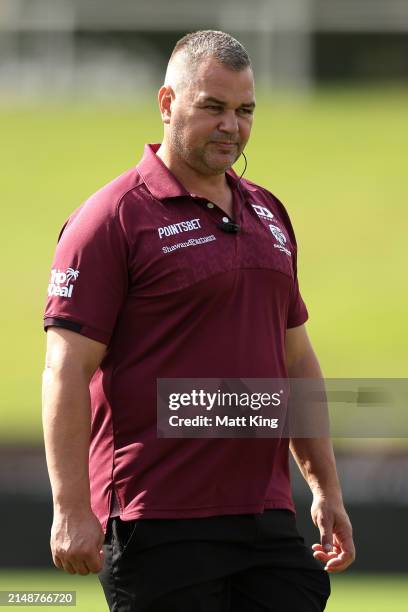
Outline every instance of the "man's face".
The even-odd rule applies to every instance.
[[[253,73],[249,67],[239,71],[229,69],[213,59],[208,59],[196,68],[186,86],[178,91],[172,103],[170,120],[168,126],[169,142],[173,152],[185,163],[198,172],[207,175],[215,175],[223,173],[239,158],[249,138],[253,119],[253,113],[255,105]]]

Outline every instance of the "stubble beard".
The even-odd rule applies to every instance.
[[[235,163],[242,153],[243,147],[241,143],[237,143],[237,152],[232,161],[221,164],[215,164],[206,142],[204,145],[195,147],[186,141],[182,127],[178,125],[174,125],[170,135],[171,146],[176,155],[191,168],[203,175],[210,176],[214,176],[222,174],[227,170]]]

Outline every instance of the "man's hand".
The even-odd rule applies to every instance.
[[[59,510],[54,512],[54,519],[51,532],[51,547],[53,559],[55,566],[71,574],[77,574],[86,575],[90,573],[97,573],[101,571],[103,564],[103,556],[102,545],[104,541],[104,533],[96,516],[90,511],[80,511],[64,512]]]
[[[335,503],[322,496],[315,496],[311,509],[311,513],[314,524],[319,528],[321,539],[320,544],[313,544],[312,548],[314,557],[325,564],[325,570],[332,573],[337,573],[345,570],[355,560],[355,549],[352,534],[352,527],[348,516],[341,501]]]

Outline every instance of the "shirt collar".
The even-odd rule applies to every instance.
[[[191,197],[191,195],[156,154],[161,144],[145,144],[143,158],[137,166],[138,171],[150,192],[155,199],[162,200],[180,197]],[[226,171],[229,182],[232,189],[237,189],[239,178],[232,168]],[[244,191],[248,189],[253,190],[247,185],[243,186],[242,181],[239,184],[239,188]]]

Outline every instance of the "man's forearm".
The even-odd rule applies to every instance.
[[[54,505],[68,510],[72,508],[77,510],[90,508],[89,474],[88,464],[91,416],[89,388],[89,379],[86,372],[82,370],[80,366],[71,365],[67,367],[47,366],[43,375],[43,419],[44,437],[48,470],[53,494]]]
[[[292,438],[290,442],[290,448],[293,456],[301,472],[308,484],[313,494],[324,495],[329,495],[340,500],[342,498],[340,485],[337,473],[335,460],[332,443],[330,437],[320,437],[318,438]],[[295,360],[288,368],[290,378],[322,378],[322,374],[318,360],[311,346],[299,359]],[[327,405],[323,408],[327,411]],[[320,415],[323,417],[327,415]]]
[[[290,448],[293,456],[301,472],[314,495],[320,495],[324,497],[330,497],[339,501],[342,499],[341,489],[337,473],[332,443],[330,438],[292,438],[290,442]]]

